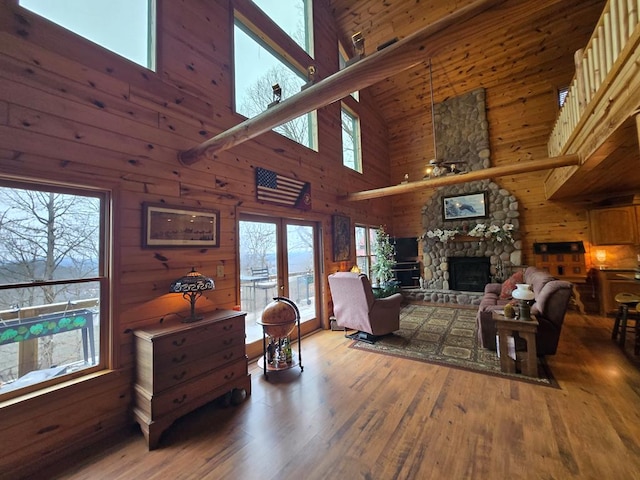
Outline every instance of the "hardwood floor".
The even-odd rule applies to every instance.
[[[296,369],[272,375],[268,383],[252,361],[253,395],[239,407],[223,408],[210,404],[177,421],[162,437],[159,450],[148,452],[141,433],[135,428],[123,438],[71,458],[52,478],[67,479],[302,479],[441,479],[484,478],[537,479],[640,479],[640,372],[610,339],[611,319],[572,313],[567,314],[558,354],[548,360],[561,389],[556,389],[346,348],[350,343],[340,332],[322,331],[302,340],[304,372]]]

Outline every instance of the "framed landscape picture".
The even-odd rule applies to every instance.
[[[477,192],[464,195],[450,196],[443,197],[443,220],[455,220],[487,217],[488,213],[487,200],[487,192]]]
[[[219,211],[168,206],[163,204],[157,204],[143,203],[143,247],[219,247]]]

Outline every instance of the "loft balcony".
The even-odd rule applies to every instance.
[[[580,157],[580,165],[557,168],[550,172],[545,181],[546,197],[551,200],[595,200],[640,192],[640,25],[639,20],[640,0],[609,0],[587,46],[575,54],[576,72],[548,143],[549,157],[576,154]]]

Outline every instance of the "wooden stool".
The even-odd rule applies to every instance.
[[[637,309],[637,306],[640,301],[640,296],[629,293],[623,292],[617,294],[614,299],[618,304],[618,311],[615,320],[612,333],[612,340],[617,341],[623,349],[625,345],[628,319],[635,320],[635,332],[634,355],[640,354],[640,330],[637,323],[640,322],[640,313]]]

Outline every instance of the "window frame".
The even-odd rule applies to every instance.
[[[71,380],[83,378],[95,373],[113,368],[113,343],[112,339],[113,323],[111,314],[112,290],[113,206],[113,196],[110,190],[102,188],[95,188],[73,184],[60,184],[28,179],[19,179],[7,178],[0,176],[0,186],[12,188],[90,197],[98,199],[100,203],[99,212],[99,231],[100,245],[98,251],[98,276],[82,278],[73,277],[68,279],[54,280],[41,280],[30,282],[20,282],[0,284],[0,291],[22,288],[83,283],[98,283],[100,288],[99,297],[99,340],[97,343],[96,364],[12,390],[0,394],[0,402],[12,399],[30,393],[37,393]]]
[[[27,15],[36,17],[47,23],[53,28],[58,29],[66,34],[74,36],[74,40],[80,39],[88,44],[101,49],[120,58],[128,61],[135,65],[149,70],[154,72],[158,72],[158,46],[159,44],[157,28],[159,11],[158,0],[146,0],[148,4],[147,29],[147,59],[146,66],[104,45],[86,37],[80,33],[47,17],[40,13],[23,6],[19,0],[14,0],[16,6],[22,12]]]
[[[287,68],[303,79],[307,78],[308,67],[315,65],[315,60],[251,0],[232,0],[232,32],[237,28],[241,30],[260,46],[268,51]],[[286,136],[274,129],[272,131],[289,139],[306,148],[318,151],[318,139],[317,110],[305,114],[308,118],[308,146]],[[236,71],[235,58],[236,42],[234,34],[232,33],[231,44],[233,49],[233,85],[232,104],[235,113],[246,118],[238,109],[238,94],[236,87]],[[310,16],[309,23],[313,26],[313,15],[310,8]],[[313,44],[313,27],[310,40]]]
[[[380,230],[380,226],[375,227],[369,225],[356,223],[354,229],[354,239],[356,239],[356,264],[367,277],[371,278],[372,267],[375,265],[375,259],[373,242],[375,241],[377,231]],[[357,242],[358,236],[358,229],[364,230],[365,246],[364,245],[365,255],[358,255],[358,246]],[[363,259],[364,269],[361,267],[360,259]]]
[[[349,169],[361,174],[363,173],[362,145],[361,136],[361,130],[362,132],[360,116],[343,101],[341,105],[340,121],[341,129],[342,157],[342,165]],[[354,134],[352,138],[353,146],[353,167],[346,163],[345,152],[345,133],[343,118],[344,114],[350,117]]]

